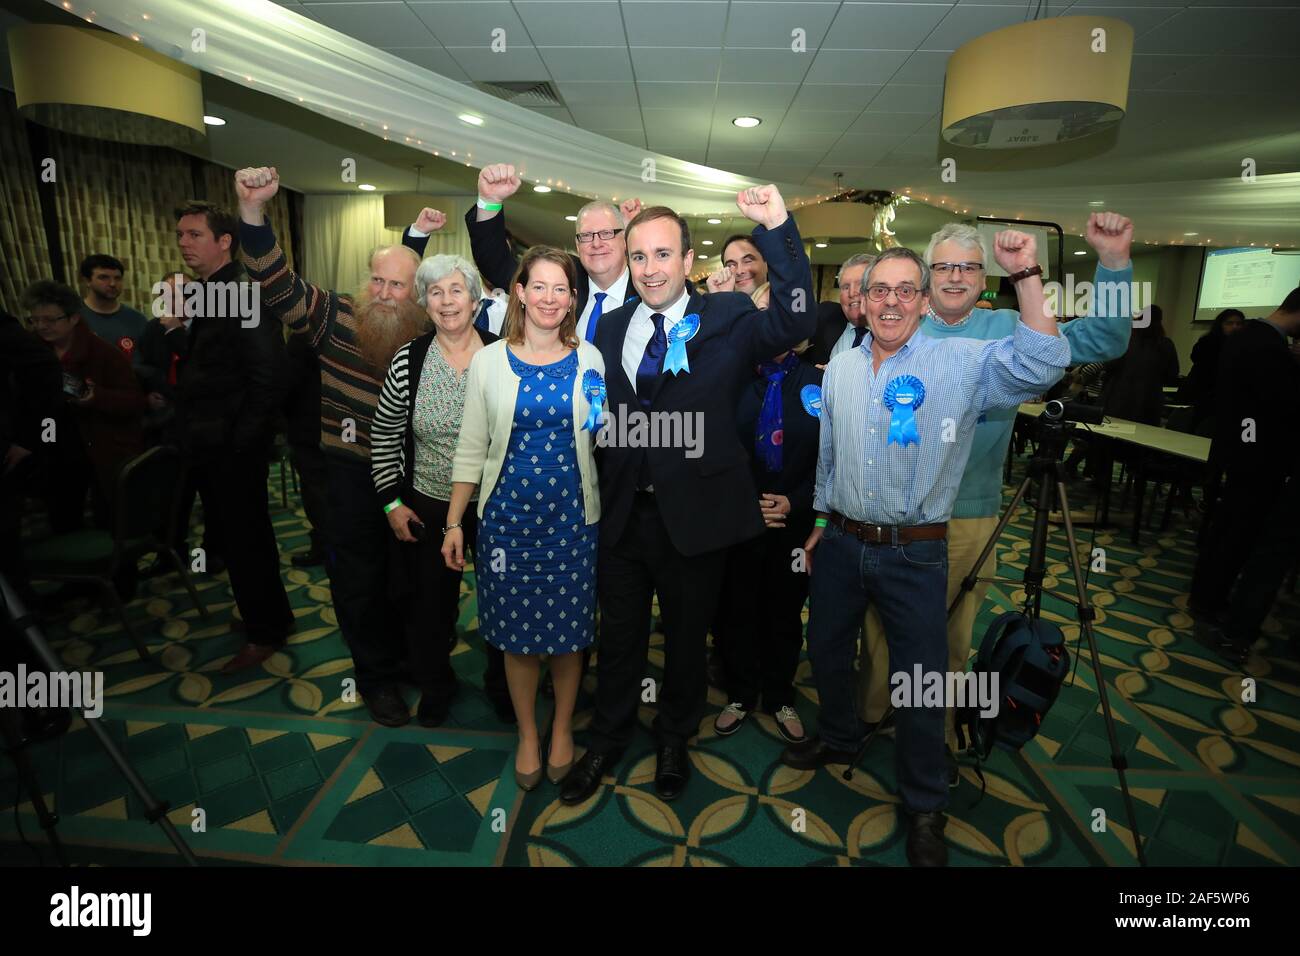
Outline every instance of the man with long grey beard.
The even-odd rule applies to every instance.
[[[293,273],[262,211],[279,189],[278,173],[271,167],[241,169],[234,178],[239,202],[241,255],[250,276],[261,283],[264,306],[296,334],[307,335],[320,360],[322,442],[328,463],[328,570],[337,622],[353,656],[357,687],[374,721],[389,727],[407,724],[411,714],[398,686],[403,677],[404,631],[392,614],[392,602],[386,600],[388,542],[392,535],[381,509],[377,506],[371,477],[370,430],[387,367],[397,349],[431,327],[428,315],[411,297],[420,254],[405,246],[385,246],[372,253],[369,280],[355,296],[317,288]],[[495,704],[493,663],[490,657],[485,689]],[[416,228],[427,234],[440,224],[422,214]]]

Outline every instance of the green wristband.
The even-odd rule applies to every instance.
[[[820,528],[824,528],[828,526],[828,518],[817,518],[815,521],[815,527]]]
[[[478,208],[488,211],[498,211],[503,208],[503,204],[486,201],[483,198],[479,197],[477,201]]]
[[[395,499],[383,508],[385,514],[388,514],[397,508],[403,506],[403,503],[399,497]]]

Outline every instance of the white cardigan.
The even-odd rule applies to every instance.
[[[479,485],[478,516],[482,518],[488,500],[500,476],[512,431],[520,379],[510,365],[505,338],[484,347],[475,354],[470,363],[462,424],[452,468],[452,481],[473,483]],[[571,418],[584,501],[586,524],[596,524],[600,517],[600,497],[597,473],[593,455],[594,433],[582,429],[590,411],[590,404],[582,393],[581,383],[586,370],[593,368],[604,377],[603,359],[598,349],[581,340],[578,349],[578,371],[575,382]]]

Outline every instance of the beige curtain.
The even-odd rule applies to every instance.
[[[13,94],[4,90],[0,100],[0,154],[6,158],[0,165],[0,252],[0,307],[16,316],[22,317],[19,300],[23,288],[30,282],[42,278],[50,278],[49,251],[41,217],[37,181],[23,120],[18,112]]]
[[[320,287],[354,294],[367,278],[370,252],[377,246],[401,243],[403,231],[384,229],[383,196],[371,195],[309,195],[305,197],[303,217],[303,245],[305,260],[302,267],[303,277]],[[463,223],[456,223],[456,230],[432,234],[426,248],[426,255],[445,254],[461,255],[472,262],[469,241]]]

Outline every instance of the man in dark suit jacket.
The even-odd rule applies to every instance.
[[[754,241],[767,260],[772,288],[769,309],[760,311],[744,293],[697,294],[685,282],[693,260],[687,223],[665,206],[646,209],[629,225],[627,237],[632,278],[640,298],[603,318],[595,341],[605,363],[607,430],[598,435],[602,514],[598,582],[602,618],[596,708],[587,751],[562,784],[561,800],[572,805],[587,800],[630,742],[642,693],[653,594],[658,594],[665,635],[665,674],[655,726],[658,743],[656,790],[664,800],[679,795],[687,778],[686,740],[696,732],[706,697],[705,640],[721,587],[726,548],[761,534],[764,526],[746,451],[739,439],[735,418],[739,396],[758,364],[809,337],[815,329],[811,270],[797,230],[775,186],[742,190],[737,205],[755,223]],[[665,423],[679,427],[674,447],[645,447],[647,435],[664,445]],[[685,364],[677,375],[670,372],[684,355]],[[637,439],[636,423],[649,420]]]
[[[618,206],[605,202],[592,202],[580,208],[576,220],[575,240],[579,255],[571,255],[577,275],[576,291],[577,333],[580,338],[593,343],[600,319],[636,296],[627,266],[625,226],[640,210],[640,200],[631,199]],[[467,211],[465,219],[475,263],[486,282],[497,288],[512,290],[518,263],[507,242],[503,203],[521,187],[521,180],[513,165],[497,164],[484,167],[479,174],[477,206]]]
[[[1190,606],[1226,658],[1243,664],[1286,572],[1293,566],[1300,532],[1296,486],[1300,479],[1300,346],[1288,343],[1300,340],[1300,289],[1294,289],[1269,317],[1251,321],[1225,341],[1216,382],[1216,408],[1221,409],[1210,455],[1210,470],[1225,475],[1224,493],[1209,528],[1193,576]]]
[[[801,357],[807,363],[823,366],[829,362],[836,345],[845,335],[847,327],[852,324],[855,331],[861,329],[862,333],[855,336],[859,345],[867,329],[861,286],[862,278],[875,259],[874,255],[859,253],[847,258],[837,273],[838,301],[819,303],[818,326],[810,347]],[[848,338],[844,348],[854,347],[854,338]]]

